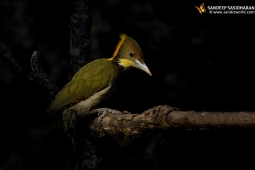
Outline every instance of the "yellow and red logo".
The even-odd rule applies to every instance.
[[[195,7],[202,16],[202,13],[206,13],[206,9],[204,5],[204,4],[203,2],[200,6],[200,7],[195,6]]]

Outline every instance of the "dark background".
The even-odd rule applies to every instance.
[[[255,15],[214,15],[206,14],[200,15],[194,6],[198,6],[203,2],[207,5],[255,5],[246,3],[232,3],[197,1],[181,2],[161,0],[156,1],[128,0],[110,0],[106,1],[93,1],[91,5],[92,13],[91,35],[92,39],[92,60],[111,57],[119,38],[117,33],[125,33],[134,38],[140,45],[144,52],[145,62],[152,73],[152,77],[138,70],[130,70],[120,79],[117,91],[109,100],[101,105],[123,111],[127,110],[133,113],[139,113],[155,106],[167,104],[183,110],[210,111],[255,111],[254,98],[255,94],[254,85],[254,23]],[[73,169],[73,154],[70,141],[64,136],[60,116],[47,122],[42,118],[45,111],[50,102],[39,90],[28,84],[25,80],[14,75],[0,59],[1,107],[0,130],[0,170],[15,169]],[[220,167],[253,166],[251,161],[255,150],[254,146],[253,131],[237,131],[197,132],[166,132],[162,138],[158,138],[157,133],[151,133],[138,140],[100,139],[99,144],[103,158],[100,166],[104,168],[121,169],[166,169],[195,168]],[[38,49],[41,53],[45,70],[60,89],[68,82],[68,24],[72,1],[63,2],[39,0],[0,0],[0,45],[10,53],[21,66],[30,71],[29,61],[33,51]]]

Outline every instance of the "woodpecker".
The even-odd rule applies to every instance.
[[[109,98],[114,91],[116,83],[116,80],[121,74],[124,71],[128,68],[133,67],[141,70],[145,72],[151,76],[152,75],[150,71],[144,62],[143,54],[142,50],[137,42],[132,38],[125,34],[119,34],[120,39],[113,54],[111,58],[98,59],[91,62],[82,67],[72,78],[59,92],[52,101],[48,108],[46,112],[53,113],[59,111],[63,111],[64,114],[66,110],[69,110],[68,114],[66,119],[69,119],[68,116],[70,112],[83,116],[93,113],[103,112],[105,110],[96,109],[97,105],[101,102]],[[65,126],[71,126],[69,121],[69,124]]]

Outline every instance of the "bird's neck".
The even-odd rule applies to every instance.
[[[123,67],[120,63],[120,61],[121,57],[117,56],[113,58],[112,57],[110,61],[115,65],[120,68],[119,69],[119,70],[121,74],[125,71],[123,70],[125,70],[127,69]]]

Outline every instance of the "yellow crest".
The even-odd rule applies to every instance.
[[[123,43],[127,37],[127,35],[125,34],[119,34],[120,38],[121,38],[118,43],[114,52],[113,55],[109,60],[113,60],[113,58],[117,55],[120,48]]]

